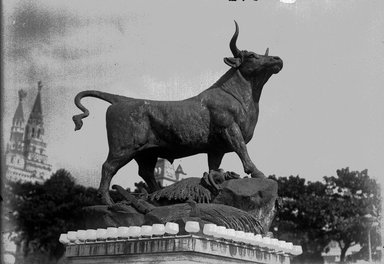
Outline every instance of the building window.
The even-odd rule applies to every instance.
[[[35,137],[35,130],[36,129],[32,128],[32,137]]]

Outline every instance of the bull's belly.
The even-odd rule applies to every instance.
[[[198,148],[204,148],[209,144],[210,140],[210,136],[209,132],[206,128],[200,130],[195,128],[193,129],[183,129],[183,128],[176,130],[171,129],[167,130],[157,130],[153,131],[155,137],[158,145],[172,145],[189,148],[193,147]]]
[[[170,160],[178,159],[196,155],[199,154],[203,154],[218,151],[218,147],[217,146],[213,147],[207,147],[209,146],[199,148],[193,147],[195,148],[180,147],[180,146],[172,148],[168,147],[166,147],[152,146],[142,152],[148,152],[152,154],[154,154],[158,157]],[[226,153],[231,152],[231,150],[227,148],[220,148],[219,152]]]
[[[199,154],[205,153],[207,152],[203,149],[175,149],[163,148],[159,147],[161,148],[157,148],[156,152],[158,157],[170,160],[178,159],[196,155]]]
[[[189,139],[191,140],[185,140],[185,137],[182,139],[178,136],[166,138],[165,137],[157,138],[155,144],[148,144],[145,150],[162,158],[170,159],[177,159],[204,153],[212,153],[214,152],[225,153],[233,151],[223,139],[217,134],[209,134],[201,138],[196,136]]]
[[[204,133],[200,134],[183,133],[183,134],[172,133],[172,131],[169,131],[165,134],[157,135],[154,146],[161,155],[166,155],[170,157],[179,158],[193,155],[206,152],[209,147],[209,136]]]

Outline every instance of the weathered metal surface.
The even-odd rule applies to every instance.
[[[239,50],[236,46],[238,34],[238,27],[236,23],[236,31],[230,42],[230,48],[234,56],[224,58],[224,62],[231,67],[216,83],[196,96],[180,101],[157,101],[138,99],[96,91],[82,91],[75,98],[75,104],[84,113],[72,116],[76,126],[76,130],[82,127],[82,119],[88,116],[89,112],[80,102],[83,97],[95,97],[111,103],[106,114],[106,124],[108,137],[109,153],[107,158],[102,167],[102,174],[99,192],[105,204],[114,204],[108,192],[112,178],[119,169],[134,159],[139,164],[139,174],[145,181],[152,192],[160,187],[154,178],[154,170],[158,157],[165,158],[172,162],[176,159],[202,153],[208,153],[208,170],[218,170],[224,155],[229,152],[235,152],[241,160],[245,173],[257,178],[265,178],[264,174],[255,166],[248,153],[246,145],[252,138],[258,120],[259,108],[259,102],[263,87],[272,75],[277,73],[283,68],[283,61],[278,57],[268,55],[268,51],[263,55],[244,50]]]
[[[211,171],[209,174],[205,172],[203,178],[187,178],[150,195],[144,195],[137,197],[129,193],[121,187],[116,185],[112,186],[125,198],[123,202],[108,206],[92,206],[87,208],[86,224],[87,228],[98,228],[112,226],[124,226],[174,222],[184,225],[185,221],[197,221],[201,223],[214,223],[221,226],[258,234],[266,234],[272,221],[276,211],[275,205],[277,196],[277,182],[270,179],[245,178],[241,179],[230,177],[226,179],[225,175],[230,173]]]

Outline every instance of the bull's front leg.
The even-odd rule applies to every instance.
[[[256,178],[265,178],[265,175],[259,170],[257,168],[251,160],[248,153],[246,145],[240,129],[236,123],[233,123],[230,127],[226,128],[224,132],[225,136],[225,139],[229,145],[233,150],[239,157],[242,162],[244,168],[244,172],[248,174],[251,174],[251,177]]]

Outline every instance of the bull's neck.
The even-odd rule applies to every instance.
[[[238,70],[234,69],[229,69],[211,88],[221,89],[233,97],[242,105],[246,108],[252,101],[252,91],[251,82],[245,79]]]
[[[252,93],[253,101],[258,103],[260,99],[260,98],[264,85],[268,80],[271,76],[271,74],[269,73],[264,73],[262,72],[255,76],[250,80],[252,88]]]
[[[211,88],[219,88],[230,94],[238,100],[243,102],[243,104],[249,104],[251,100],[255,103],[259,102],[263,86],[266,83],[270,76],[269,74],[261,73],[253,78],[249,79],[244,78],[240,71],[232,68],[225,73]]]

